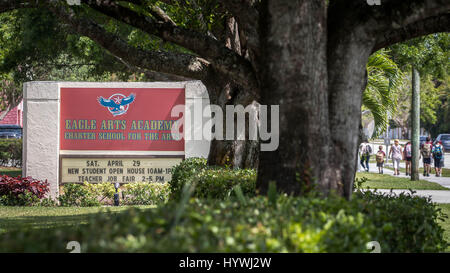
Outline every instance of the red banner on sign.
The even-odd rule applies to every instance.
[[[60,150],[105,150],[140,151],[184,151],[184,139],[177,140],[172,137],[171,130],[172,126],[179,126],[176,121],[183,117],[171,118],[171,111],[174,105],[185,105],[185,94],[184,89],[152,88],[61,88],[60,127]]]

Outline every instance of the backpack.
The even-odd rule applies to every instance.
[[[435,158],[440,159],[441,159],[443,154],[442,147],[439,145],[438,145],[434,147],[434,153],[433,153]]]
[[[431,156],[431,154],[432,144],[428,143],[425,143],[423,146],[422,152],[422,156],[425,158],[430,158]]]
[[[405,149],[406,153],[406,157],[412,157],[412,152],[411,145],[406,145]]]
[[[379,151],[376,155],[376,162],[379,163],[383,162],[384,160],[384,155],[382,151]]]

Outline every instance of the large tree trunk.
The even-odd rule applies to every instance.
[[[258,164],[259,141],[227,141],[213,140],[211,143],[209,156],[208,157],[208,165],[229,166],[235,168],[248,168],[257,169]]]
[[[208,165],[227,166],[235,168],[257,168],[258,162],[259,142],[250,140],[248,137],[249,123],[256,123],[258,120],[250,120],[251,114],[245,127],[246,133],[246,140],[220,140],[212,139],[210,146],[210,150],[208,158]],[[222,79],[216,75],[211,75],[208,79],[204,81],[210,94],[210,103],[220,106],[223,111],[223,126],[224,139],[226,135],[226,117],[225,110],[227,105],[241,105],[245,108],[247,105],[252,104],[251,110],[254,116],[257,117],[257,104],[252,96],[241,87],[227,80]],[[226,40],[226,46],[242,56],[245,50],[241,44],[241,40],[237,24],[234,18],[228,18],[227,21],[225,34]]]
[[[263,20],[262,38],[265,58],[261,64],[263,71],[262,104],[280,104],[280,148],[274,152],[261,152],[258,185],[261,192],[266,192],[269,181],[276,181],[279,189],[289,193],[300,194],[306,185],[307,189],[313,183],[317,184],[321,192],[327,194],[334,191],[350,199],[354,182],[360,128],[362,93],[366,85],[366,64],[375,42],[374,37],[365,23],[365,18],[352,17],[350,10],[341,5],[336,8],[330,3],[334,15],[329,19],[325,4],[312,1],[265,1]],[[279,164],[277,170],[271,167]]]
[[[356,164],[353,163],[357,160],[357,152],[359,141],[359,136],[361,116],[362,95],[367,83],[367,78],[366,65],[375,41],[364,22],[365,18],[360,18],[352,16],[351,9],[340,5],[336,9],[331,2],[329,9],[333,9],[333,16],[328,18],[328,60],[329,106],[330,126],[332,142],[331,159],[333,166],[341,180],[346,198],[350,198],[353,188],[353,184],[356,171]]]
[[[327,193],[331,190],[342,191],[342,187],[338,184],[339,179],[330,167],[329,153],[330,137],[328,118],[328,109],[326,43],[327,34],[326,11],[325,1],[265,1],[262,8],[261,41],[263,49],[261,67],[262,72],[262,86],[261,105],[279,105],[279,122],[280,128],[278,149],[274,151],[264,151],[260,153],[257,187],[262,194],[266,193],[270,181],[275,181],[278,189],[285,192],[298,195],[310,189],[312,185],[317,184],[320,191]]]
[[[245,107],[252,101],[248,96],[244,96],[245,92],[229,83],[219,85],[215,82],[215,89],[222,88],[221,92],[216,97],[211,91],[213,87],[209,88],[210,92],[210,103],[217,105],[224,111],[223,116],[223,140],[212,139],[210,146],[210,151],[208,157],[208,165],[225,166],[229,166],[235,168],[257,168],[258,164],[259,148],[259,141],[249,140],[249,123],[256,123],[258,120],[250,120],[251,116],[257,117],[257,102],[251,102],[251,110],[253,115],[248,115],[248,122],[245,122],[246,140],[226,140],[225,137],[227,132],[226,123],[226,115],[225,110],[227,105],[241,105]],[[236,135],[241,132],[236,132],[236,126],[234,131]]]

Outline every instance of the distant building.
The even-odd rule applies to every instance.
[[[386,138],[386,136],[389,136],[389,139],[409,139],[410,141],[412,134],[412,132],[410,128],[405,129],[399,128],[390,128],[389,131],[389,135],[387,135],[385,131],[380,137],[381,138]],[[431,135],[427,132],[425,128],[420,128],[420,136],[427,136]]]
[[[23,128],[23,99],[15,108],[11,109],[5,117],[1,120],[0,119],[0,124],[5,125],[3,124],[18,125]],[[3,112],[0,113],[3,114]]]

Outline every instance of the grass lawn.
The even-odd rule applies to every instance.
[[[382,189],[402,189],[425,190],[450,190],[450,189],[442,186],[436,183],[431,182],[423,180],[416,181],[412,181],[408,178],[404,178],[394,177],[390,175],[384,174],[368,173],[358,172],[355,177],[359,179],[365,177],[369,180],[361,185],[363,188]]]
[[[442,210],[449,218],[446,218],[445,221],[440,221],[440,223],[445,231],[444,232],[444,237],[446,241],[450,243],[450,204],[440,204],[438,205]],[[450,252],[450,246],[449,244],[446,251],[449,252]]]
[[[130,207],[125,206],[115,207],[18,207],[0,206],[0,234],[15,229],[21,229],[36,228],[40,229],[55,228],[69,226],[76,226],[86,224],[92,214],[108,210],[119,213]],[[155,206],[135,206],[144,209],[151,208]]]
[[[450,177],[450,169],[446,168],[442,168],[442,177]],[[430,176],[434,176],[435,175],[435,171],[433,165],[431,171]],[[405,168],[400,168],[400,172],[403,173],[405,173]],[[423,174],[423,168],[419,168],[419,173],[422,174]],[[394,169],[390,167],[389,167],[384,167],[392,170]]]
[[[13,177],[17,177],[18,175],[22,175],[22,170],[20,168],[8,167],[0,167],[0,175],[7,175]]]

